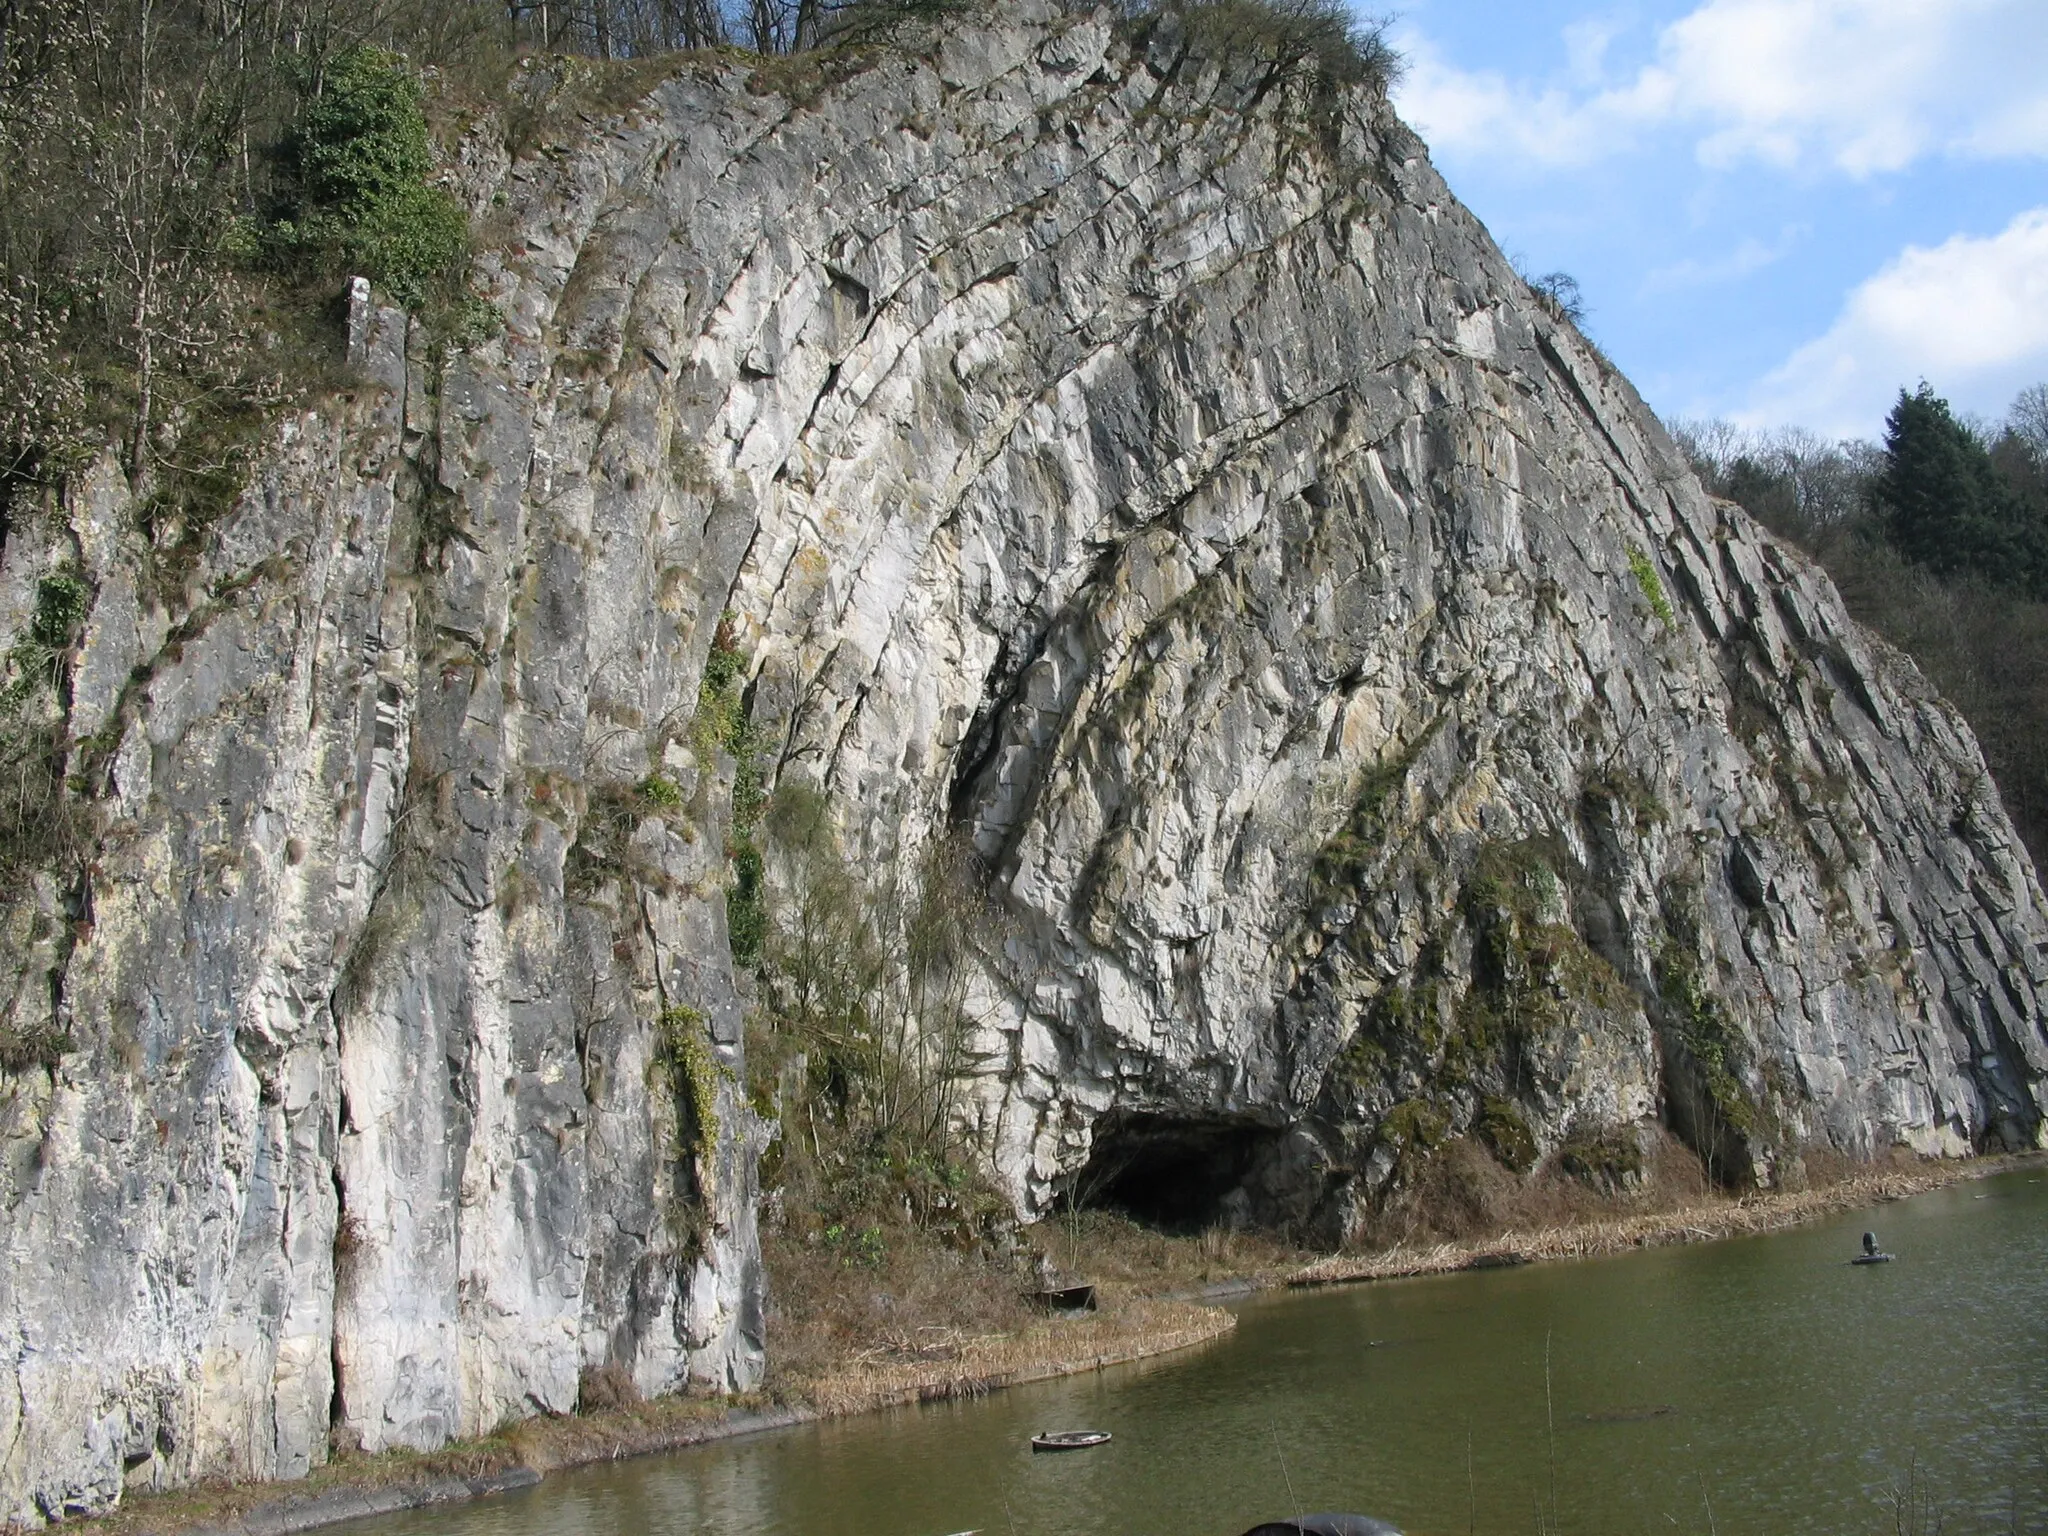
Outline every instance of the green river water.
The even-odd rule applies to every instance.
[[[1859,1533],[1934,1532],[1932,1517],[1901,1525],[1893,1493],[1911,1483],[1935,1500],[1946,1536],[2048,1530],[2048,1172],[2036,1167],[1779,1234],[1592,1260],[1264,1297],[1243,1304],[1233,1337],[1171,1358],[953,1404],[858,1417],[555,1476],[536,1489],[472,1505],[363,1523],[350,1536],[595,1536],[641,1532],[732,1536],[938,1536],[978,1529],[988,1536],[1234,1536],[1256,1521],[1327,1508],[1378,1514],[1412,1533]],[[1113,1443],[1092,1451],[1032,1456],[1028,1435],[1066,1426],[1109,1429]],[[1865,1268],[1846,1263],[1869,1226],[1898,1262]]]

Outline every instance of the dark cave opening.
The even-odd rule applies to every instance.
[[[1221,1218],[1226,1197],[1242,1185],[1260,1151],[1279,1133],[1272,1127],[1241,1119],[1184,1117],[1150,1112],[1113,1110],[1096,1123],[1091,1157],[1071,1187],[1076,1205],[1117,1210],[1146,1225],[1174,1232],[1199,1231]]]

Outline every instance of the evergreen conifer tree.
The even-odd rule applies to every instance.
[[[1887,420],[1884,467],[1871,493],[1886,539],[1910,560],[1945,576],[1972,575],[1995,585],[2040,595],[2048,592],[2048,527],[1999,471],[1979,438],[1924,381],[1915,393],[1902,392]]]

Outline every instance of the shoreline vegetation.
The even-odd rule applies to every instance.
[[[78,1524],[100,1536],[216,1532],[268,1536],[529,1487],[549,1473],[857,1413],[984,1395],[1009,1387],[1159,1358],[1212,1341],[1236,1327],[1236,1317],[1215,1303],[1267,1292],[1609,1255],[1645,1248],[1762,1234],[2036,1164],[2041,1154],[2016,1154],[1947,1162],[1906,1162],[1842,1170],[1839,1176],[1795,1191],[1695,1194],[1658,1209],[1615,1212],[1453,1241],[1399,1244],[1370,1253],[1312,1256],[1267,1236],[1212,1231],[1182,1237],[1150,1232],[1118,1218],[1090,1233],[1055,1218],[1035,1232],[1044,1245],[1097,1273],[1101,1310],[1078,1316],[1031,1315],[1019,1328],[971,1334],[950,1326],[918,1327],[892,1345],[850,1352],[780,1381],[772,1391],[738,1398],[674,1397],[519,1423],[488,1437],[431,1452],[340,1456],[297,1483],[208,1484],[131,1498],[108,1516]]]
[[[1878,1167],[1853,1171],[1836,1180],[1795,1190],[1713,1195],[1667,1208],[1501,1233],[1491,1238],[1413,1247],[1401,1246],[1371,1254],[1329,1256],[1309,1265],[1286,1279],[1291,1289],[1414,1277],[1464,1270],[1607,1256],[1650,1248],[1765,1234],[1807,1224],[1861,1206],[1890,1202],[2026,1166],[2040,1154],[2012,1154],[1957,1161]]]

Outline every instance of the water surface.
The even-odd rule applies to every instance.
[[[1724,1536],[1895,1532],[1894,1490],[1914,1480],[1940,1504],[1947,1536],[2048,1530],[2048,1174],[2038,1169],[1968,1184],[1781,1234],[1594,1260],[1264,1297],[1245,1304],[1232,1338],[1167,1360],[1000,1393],[980,1402],[898,1410],[558,1475],[534,1490],[469,1506],[362,1523],[358,1536],[609,1536],[619,1532],[717,1536],[938,1536],[977,1528],[991,1536],[1226,1536],[1298,1508],[1370,1511],[1418,1533],[1565,1531],[1573,1536],[1682,1531]],[[1116,1438],[1093,1452],[1032,1456],[1034,1430],[1103,1427]],[[1899,1262],[1859,1269],[1846,1263],[1869,1225]]]

